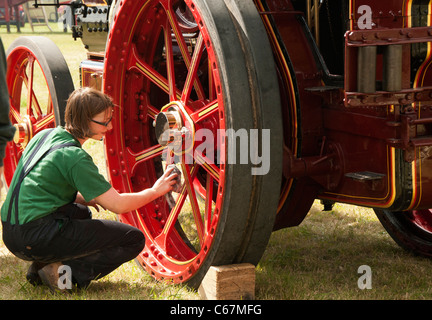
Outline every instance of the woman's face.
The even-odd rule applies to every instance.
[[[93,134],[90,138],[97,140],[102,140],[104,137],[107,131],[111,130],[113,128],[111,122],[113,114],[113,109],[110,108],[94,116],[90,122],[90,130]]]

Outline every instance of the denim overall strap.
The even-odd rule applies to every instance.
[[[33,159],[44,143],[48,137],[53,131],[52,128],[39,142],[38,144],[32,152],[26,162],[23,166],[18,180],[14,187],[10,201],[8,210],[7,223],[11,224],[10,223],[12,208],[13,203],[15,210],[15,224],[19,224],[18,215],[18,203],[20,187],[23,180],[40,160],[49,154],[61,148],[74,146],[79,147],[74,143],[66,143],[58,145],[53,146],[47,150],[42,154],[34,162]]]

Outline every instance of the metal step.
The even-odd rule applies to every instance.
[[[345,176],[354,180],[361,181],[361,182],[366,181],[371,181],[380,180],[386,176],[385,174],[376,173],[367,171],[362,171],[364,172],[347,173]]]
[[[318,93],[330,91],[334,91],[342,89],[342,87],[336,86],[328,86],[329,85],[325,86],[311,87],[305,88],[305,91],[314,92]]]

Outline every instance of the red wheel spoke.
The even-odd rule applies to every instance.
[[[52,99],[50,94],[48,92],[48,98],[47,109],[46,114],[49,114],[54,112],[53,104]]]
[[[195,112],[190,115],[192,120],[196,123],[197,123],[208,117],[217,113],[219,105],[217,100],[215,100],[210,103],[202,108]]]
[[[156,145],[142,151],[138,153],[134,153],[130,148],[127,148],[127,157],[130,170],[131,174],[133,174],[135,169],[138,164],[142,163],[162,154],[165,148],[164,146]]]
[[[171,6],[169,6],[166,10],[168,20],[171,26],[174,33],[184,60],[186,64],[187,68],[189,68],[190,63],[191,59],[184,37],[180,30],[180,28],[175,18],[175,14]]]
[[[193,155],[197,163],[202,166],[205,170],[207,172],[212,176],[215,181],[219,183],[220,171],[220,169],[209,159],[205,156],[197,152]]]
[[[181,166],[182,166],[183,177],[184,177],[186,187],[190,202],[196,226],[198,237],[200,244],[202,244],[204,239],[204,230],[203,223],[200,211],[197,200],[196,194],[194,188],[192,188],[193,184],[193,180],[188,169],[188,166],[184,163],[182,162]]]
[[[167,60],[166,58],[167,63],[167,67],[168,83],[169,90],[170,100],[173,101],[177,99],[176,92],[175,75],[174,66],[174,62],[173,58],[174,58],[172,42],[171,37],[171,29],[169,24],[167,21],[167,24],[164,29],[165,44],[166,52]]]
[[[166,250],[166,239],[173,229],[180,213],[183,207],[187,194],[187,188],[186,184],[183,184],[178,198],[174,207],[172,208],[161,233],[155,238],[155,242],[163,249]],[[194,165],[190,174],[190,177],[195,177],[198,169],[198,165]]]
[[[182,95],[181,100],[184,104],[188,100],[194,83],[197,88],[199,85],[197,79],[197,74],[202,54],[203,53],[204,43],[202,35],[200,34],[197,40],[192,59],[184,87]]]
[[[33,89],[34,71],[34,63],[35,61],[33,57],[29,56],[28,61],[28,65],[30,74],[26,81],[25,79],[25,81],[27,88],[27,104],[28,112],[29,116],[31,114],[30,111],[32,107],[32,103],[34,95]]]
[[[166,251],[166,239],[173,229],[180,213],[187,195],[186,191],[186,187],[187,186],[183,185],[179,196],[176,202],[176,204],[171,211],[171,212],[161,233],[155,238],[155,242],[160,246],[160,248]]]
[[[204,240],[204,230],[203,223],[195,192],[195,190],[191,187],[192,179],[196,176],[198,165],[194,165],[190,173],[186,165],[182,164],[183,175],[185,179],[185,183],[183,185],[178,198],[176,201],[176,204],[172,209],[161,233],[155,238],[155,242],[159,245],[160,248],[166,251],[166,240],[167,238],[174,228],[175,224],[182,209],[187,196],[189,196],[194,218],[196,225],[199,243],[202,244]]]
[[[55,118],[54,113],[50,113],[52,114],[49,114],[38,121],[36,123],[34,126],[34,132],[36,133],[45,128],[51,127],[50,126],[51,124],[55,124]]]
[[[11,107],[10,110],[11,115],[15,123],[21,123],[23,121],[20,113],[13,107]]]
[[[175,12],[174,14],[173,9],[171,6],[166,10],[168,19],[174,33],[185,63],[188,70],[191,70],[191,65],[192,60],[188,50],[188,46],[187,45],[184,37],[180,30],[177,20],[173,17],[175,17]],[[198,99],[204,99],[205,97],[204,92],[201,85],[196,78],[195,84],[195,88],[197,92]],[[185,101],[187,100],[182,100]]]
[[[34,67],[34,60],[30,67],[31,71],[30,78],[25,74],[25,70],[22,71],[24,72],[22,76],[23,81],[27,88],[27,95],[28,93],[27,99],[28,115],[34,115],[32,111],[32,105],[33,107],[37,117],[40,117],[42,114],[41,108],[33,89]],[[51,97],[48,98],[51,99]]]
[[[153,106],[149,105],[147,105],[147,109],[148,115],[150,118],[155,119],[157,114],[160,112],[160,111]]]
[[[212,213],[213,195],[213,182],[214,180],[212,176],[208,174],[206,180],[206,188],[205,209],[205,220],[206,232],[210,231]]]
[[[129,65],[129,69],[138,69],[142,73],[156,85],[168,94],[170,94],[170,86],[168,80],[153,68],[142,60],[137,57],[135,46],[132,50],[132,54],[130,58]],[[178,100],[181,96],[180,91],[176,90],[176,97]]]

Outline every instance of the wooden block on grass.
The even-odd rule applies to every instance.
[[[240,264],[220,266],[211,266],[200,286],[198,291],[202,299],[213,300],[251,300],[255,298],[255,269],[254,265],[245,263],[246,264]]]

